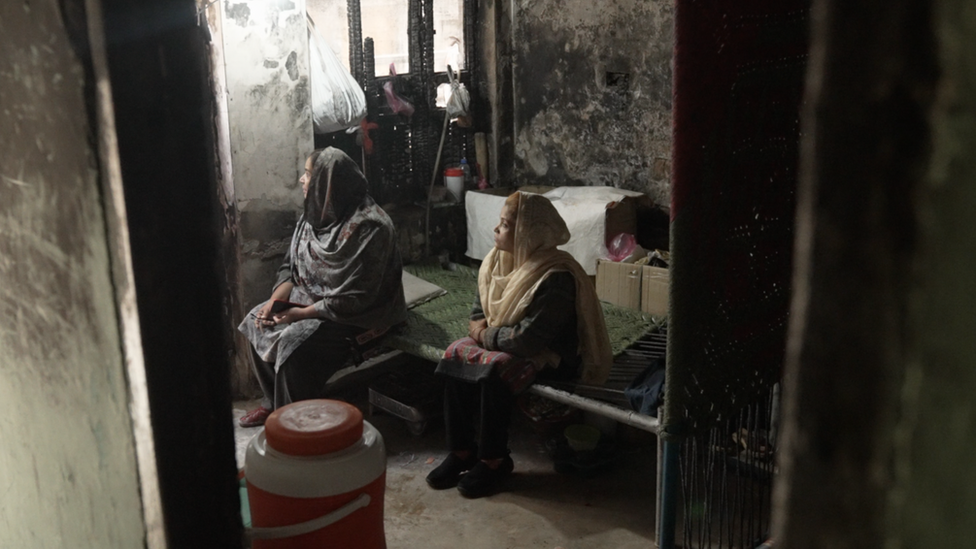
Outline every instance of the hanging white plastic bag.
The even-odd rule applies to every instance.
[[[314,132],[319,134],[333,132],[356,126],[366,115],[366,101],[364,91],[341,63],[326,41],[318,34],[311,18],[307,16],[307,26],[309,41],[310,65],[311,105]]]
[[[447,72],[449,80],[449,84],[442,84],[438,86],[437,93],[436,106],[442,108],[446,108],[447,114],[450,119],[466,116],[470,102],[470,96],[468,91],[464,85],[460,83],[458,79],[449,66]]]

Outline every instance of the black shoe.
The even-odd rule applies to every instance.
[[[511,456],[505,456],[497,469],[490,468],[485,462],[480,461],[466,474],[460,480],[457,485],[459,492],[464,496],[470,498],[479,498],[493,494],[504,479],[511,474],[514,468],[514,464]]]
[[[472,451],[467,458],[463,459],[457,456],[454,452],[450,452],[446,458],[434,469],[426,476],[426,481],[430,487],[440,490],[456,486],[459,480],[461,474],[472,469],[479,461],[476,456],[476,452]]]

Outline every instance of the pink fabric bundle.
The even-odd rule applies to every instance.
[[[415,109],[413,105],[407,100],[396,93],[393,88],[393,81],[391,80],[383,84],[383,89],[389,106],[394,114],[403,114],[408,117],[412,116]],[[392,62],[390,65],[390,76],[396,76],[395,66]]]

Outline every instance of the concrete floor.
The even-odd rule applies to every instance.
[[[592,479],[555,473],[546,446],[546,438],[536,433],[527,417],[516,410],[510,443],[516,468],[501,493],[478,500],[465,499],[454,489],[434,491],[425,484],[425,475],[445,456],[443,425],[433,420],[420,436],[411,435],[403,420],[378,411],[370,417],[366,394],[345,398],[363,410],[365,418],[383,434],[388,455],[385,512],[385,529],[389,549],[439,548],[494,549],[510,548],[587,549],[606,548],[621,549],[654,547],[655,439],[651,435],[623,426],[616,426],[615,462]],[[252,402],[235,402],[234,411],[238,464],[242,465],[247,443],[261,428],[244,429],[238,426],[236,419],[258,403]]]

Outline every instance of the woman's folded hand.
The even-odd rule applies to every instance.
[[[488,326],[487,320],[483,319],[478,320],[469,320],[469,336],[479,344],[483,344],[482,337],[483,332]]]
[[[310,305],[305,307],[293,307],[285,310],[273,316],[275,324],[288,324],[302,320],[314,318],[317,318],[317,313],[314,306]]]

